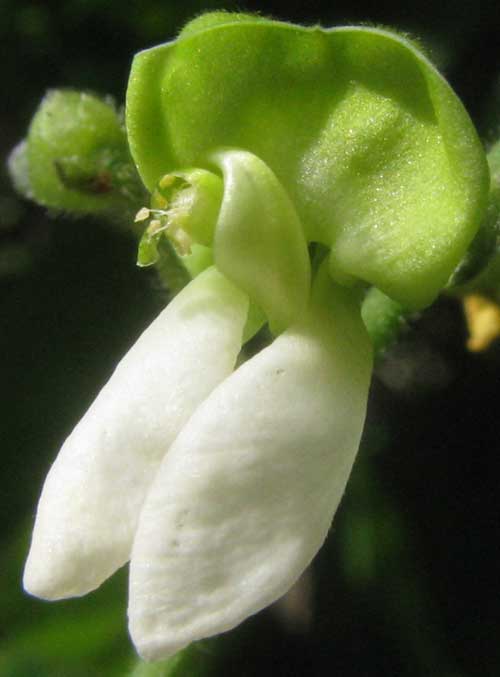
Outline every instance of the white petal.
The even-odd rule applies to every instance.
[[[286,331],[273,344],[238,369],[202,403],[178,437],[161,466],[145,502],[141,515],[131,557],[129,618],[131,635],[140,654],[149,661],[166,657],[195,640],[227,630],[283,595],[301,574],[324,541],[349,475],[358,447],[364,421],[372,360],[370,343],[355,306],[337,299],[335,317],[317,307],[305,322]]]
[[[224,194],[215,231],[214,248],[215,262],[220,271],[237,284],[264,311],[273,332],[281,331],[301,316],[307,304],[310,290],[310,265],[307,244],[302,225],[293,205],[284,188],[273,172],[260,158],[244,150],[226,149],[215,153],[212,159],[222,169],[224,177]]]
[[[232,371],[241,346],[241,339],[248,308],[248,299],[213,268],[203,273],[186,287],[167,307],[143,334],[119,364],[111,378],[63,446],[47,477],[38,508],[31,549],[25,569],[24,584],[27,591],[44,598],[55,599],[84,594],[93,589],[128,560],[141,505],[159,464],[168,448],[199,403]]]

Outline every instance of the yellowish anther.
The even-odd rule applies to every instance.
[[[486,350],[495,339],[500,338],[500,308],[498,304],[479,294],[469,294],[464,297],[463,302],[467,325],[470,337],[467,342],[467,348],[472,352],[478,352]]]
[[[165,209],[167,208],[169,203],[167,199],[157,191],[154,194],[154,205],[160,209]]]
[[[145,220],[149,218],[150,216],[150,211],[151,210],[146,207],[142,207],[137,213],[134,220],[136,222],[140,222]]]
[[[160,189],[164,189],[170,187],[175,181],[177,177],[171,174],[165,174],[161,179],[158,184]]]

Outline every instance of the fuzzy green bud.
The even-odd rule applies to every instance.
[[[66,90],[55,90],[47,93],[32,120],[26,141],[16,148],[11,157],[10,167],[14,182],[24,195],[47,207],[80,213],[108,211],[134,199],[139,192],[135,169],[130,160],[125,132],[120,117],[113,104],[90,94]]]

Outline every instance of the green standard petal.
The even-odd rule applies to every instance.
[[[370,282],[408,307],[422,307],[432,301],[464,254],[481,220],[488,190],[488,171],[485,157],[469,117],[450,87],[411,42],[387,31],[361,27],[331,29],[307,28],[249,17],[216,14],[197,21],[178,40],[140,53],[134,59],[127,97],[127,127],[132,152],[144,182],[151,190],[163,174],[183,166],[208,167],[210,154],[221,146],[245,149],[262,159],[274,172],[292,200],[310,241],[320,241],[331,248],[330,270],[335,279],[357,278]]]

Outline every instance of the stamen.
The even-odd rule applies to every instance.
[[[198,243],[208,246],[212,243],[214,229],[222,199],[223,189],[222,181],[220,177],[205,170],[192,169],[172,174],[166,174],[159,181],[151,196],[151,207],[140,209],[135,218],[136,223],[151,219],[141,241],[139,259],[141,265],[151,265],[157,261],[158,256],[156,239],[164,234],[169,240],[179,256],[190,254],[192,245]]]
[[[140,222],[145,220],[149,218],[150,216],[150,209],[146,207],[142,207],[137,213],[135,217],[134,222]]]

